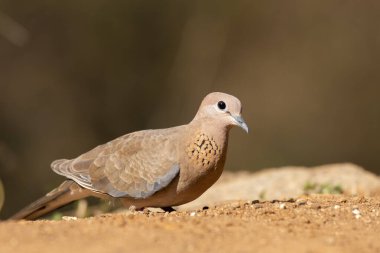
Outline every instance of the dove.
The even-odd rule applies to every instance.
[[[172,207],[187,203],[197,198],[216,182],[221,175],[225,164],[230,129],[234,126],[239,126],[248,133],[248,127],[241,115],[242,111],[242,105],[239,99],[229,94],[218,92],[214,92],[207,95],[203,100],[194,118],[188,124],[165,129],[145,130],[129,133],[97,147],[73,159],[62,159],[54,161],[51,165],[52,171],[67,178],[62,184],[36,201],[15,214],[9,219],[36,219],[56,209],[73,201],[92,196],[105,199],[117,199],[126,207],[134,206],[137,210],[147,207],[160,207],[165,210]]]

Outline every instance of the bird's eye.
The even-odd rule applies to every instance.
[[[218,108],[221,110],[225,110],[226,109],[226,105],[224,101],[219,101],[217,104]]]

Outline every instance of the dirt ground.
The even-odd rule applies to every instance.
[[[235,201],[212,207],[207,207],[194,211],[177,211],[169,213],[156,209],[102,215],[90,218],[55,221],[8,221],[0,223],[0,253],[15,252],[43,253],[48,252],[92,252],[204,252],[380,252],[380,197],[352,197],[341,195],[311,195],[285,201]]]
[[[15,221],[0,221],[0,253],[17,252],[39,253],[50,252],[90,253],[149,252],[272,252],[332,252],[380,252],[380,177],[352,164],[333,164],[313,168],[289,167],[263,170],[257,173],[243,172],[235,173],[225,172],[219,181],[197,200],[177,208],[177,211],[166,213],[160,209],[150,208],[143,211],[123,210],[119,213],[99,214],[100,207],[87,207],[86,201],[79,201],[76,209],[72,207],[59,215],[76,215],[63,217],[63,220]],[[90,214],[96,216],[89,218],[75,218]],[[104,211],[111,212],[112,208]]]

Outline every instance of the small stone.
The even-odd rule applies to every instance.
[[[280,203],[279,206],[280,209],[286,209],[286,207],[285,203]]]
[[[321,205],[316,203],[311,203],[310,206],[310,208],[315,209],[321,209]]]
[[[334,205],[334,209],[336,210],[340,208],[340,205]]]
[[[190,215],[191,216],[193,217],[196,216],[196,212],[191,212]]]
[[[144,212],[146,210],[151,213],[165,213],[166,211],[161,208],[157,208],[149,207],[148,208],[144,208]]]
[[[352,214],[353,213],[355,218],[357,219],[361,218],[361,214],[359,209],[355,208],[352,210]]]
[[[340,198],[339,197],[338,202],[342,203],[346,203],[347,201],[347,199],[345,198]]]
[[[298,199],[294,202],[298,205],[305,205],[307,202],[307,200],[305,199],[300,198],[302,199]]]
[[[233,202],[232,204],[231,202],[231,207],[235,209],[236,208],[240,207],[240,203],[238,202]]]
[[[78,218],[74,216],[64,216],[63,215],[62,220],[69,221],[77,220]]]

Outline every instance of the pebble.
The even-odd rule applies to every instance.
[[[63,215],[62,220],[68,221],[77,220],[78,218],[74,216],[64,216]]]
[[[192,212],[191,211],[190,216],[192,216],[192,217],[196,215],[196,212]]]
[[[301,199],[298,199],[294,202],[298,205],[304,205],[308,202],[307,201],[306,199],[299,198]]]
[[[321,209],[321,205],[316,203],[310,203],[310,208],[313,209]]]
[[[337,209],[335,210],[340,209],[340,205],[334,205],[334,209]]]
[[[159,208],[147,207],[149,208],[144,208],[143,212],[146,213],[144,212],[157,213],[165,213],[166,211],[160,208]]]
[[[232,208],[235,208],[233,209],[238,208],[239,208],[241,204],[239,203],[241,202],[234,202],[230,204]]]
[[[286,207],[285,203],[280,203],[279,206],[280,209],[286,209]]]
[[[345,198],[340,198],[339,197],[338,202],[342,203],[346,203],[348,200]]]
[[[361,214],[359,209],[355,208],[352,210],[352,212],[353,214],[356,219],[357,219],[361,218]]]

